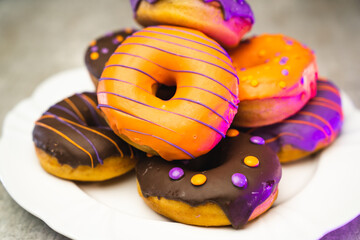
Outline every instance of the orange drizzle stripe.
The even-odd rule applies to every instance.
[[[115,141],[110,138],[107,136],[97,131],[87,127],[74,122],[64,118],[60,117],[58,117],[58,118],[71,124],[84,129],[90,131],[103,137],[108,140],[116,147],[118,151],[121,155],[121,158],[125,157],[123,153]],[[55,118],[55,117],[50,115],[46,115],[41,118],[41,119],[46,118]]]
[[[130,153],[130,159],[133,159],[134,157],[134,153],[132,147],[131,148],[130,144],[128,144],[130,151],[131,155]]]
[[[302,140],[303,140],[303,137],[299,135],[293,133],[287,132],[283,132],[274,137],[269,139],[265,140],[266,143],[270,143],[275,141],[282,136],[291,136],[296,137]]]
[[[313,123],[308,122],[300,120],[296,120],[288,119],[290,120],[285,120],[282,122],[286,122],[298,124],[308,125],[318,129],[323,132],[325,136],[329,136],[321,127]]]
[[[342,108],[337,104],[336,104],[329,102],[324,102],[320,100],[314,99],[314,100],[309,102],[309,104],[322,106],[333,110],[338,112],[342,112]]]
[[[316,100],[331,104],[331,105],[335,105],[339,107],[341,106],[337,103],[328,99],[321,97],[315,97],[312,99]]]
[[[334,133],[334,130],[330,124],[325,119],[320,116],[310,112],[304,111],[300,111],[299,114],[306,115],[313,117],[317,119],[322,122],[330,129],[331,133]],[[331,138],[331,140],[334,136],[334,134],[330,134]]]
[[[69,105],[73,110],[83,121],[84,122],[86,122],[83,116],[76,106],[75,105],[70,99],[67,98],[63,100],[65,101],[65,102],[69,104]]]
[[[71,139],[64,134],[57,130],[45,124],[40,122],[36,122],[35,124],[42,127],[46,128],[56,133],[71,143],[76,147],[83,151],[84,152],[89,156],[91,160],[91,164],[92,168],[94,167],[93,160],[93,159],[90,153],[76,143]]]
[[[337,95],[338,96],[340,96],[340,94],[336,88],[331,86],[318,86],[317,89],[321,91],[328,91],[333,93]]]
[[[97,104],[90,98],[84,94],[81,94],[80,96],[89,103],[100,116],[102,116],[102,115],[101,111],[97,108]]]

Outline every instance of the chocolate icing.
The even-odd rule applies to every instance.
[[[237,17],[249,19],[253,24],[255,20],[254,15],[248,3],[244,0],[202,0],[206,3],[212,2],[215,1],[219,2],[222,7],[224,18],[227,22],[230,18]],[[141,0],[130,0],[133,11],[136,12]],[[152,4],[157,2],[159,0],[144,0]]]
[[[234,228],[241,228],[248,220],[254,209],[268,198],[275,189],[281,178],[281,167],[278,159],[276,155],[271,149],[264,145],[258,145],[250,142],[250,135],[240,133],[238,136],[225,138],[212,150],[207,154],[195,159],[186,161],[176,161],[168,162],[158,157],[150,157],[139,161],[136,167],[136,174],[142,193],[144,197],[162,197],[168,199],[182,201],[192,206],[196,206],[211,202],[217,204],[225,213]],[[237,188],[232,184],[231,177],[235,173],[240,173],[245,175],[247,179],[247,188]],[[194,174],[202,173],[207,177],[207,181],[202,186],[195,186],[191,184],[190,180]],[[184,176],[179,180],[172,180],[169,176],[169,171],[174,167],[181,167],[184,171]],[[244,164],[243,159],[249,155],[257,157],[260,162],[258,167],[250,167]]]
[[[96,93],[87,93],[76,94],[61,101],[48,109],[36,123],[33,132],[33,140],[36,146],[57,159],[60,164],[67,164],[74,168],[83,165],[94,167],[99,164],[102,164],[103,160],[112,156],[127,156],[134,157],[138,152],[118,137],[108,126],[103,117],[99,115],[100,111],[96,108],[97,104],[97,100]],[[67,138],[74,142],[72,143],[65,138]],[[77,145],[84,149],[82,150],[75,145]],[[91,157],[86,153],[87,151]]]
[[[328,143],[332,142],[341,129],[343,121],[343,115],[341,105],[341,99],[340,94],[336,86],[332,83],[328,81],[319,79],[317,82],[317,95],[309,101],[307,105],[296,114],[293,116],[278,123],[264,127],[249,129],[243,129],[241,130],[255,136],[260,136],[265,139],[266,143],[276,152],[279,152],[282,146],[287,145],[291,145],[295,148],[307,151],[314,151],[320,141],[324,141]]]
[[[116,49],[123,41],[127,37],[137,30],[131,29],[124,29],[126,30],[121,30],[109,33],[94,40],[88,47],[85,54],[85,63],[88,70],[92,75],[98,79],[100,78],[101,74],[106,63],[110,57]],[[95,52],[99,54],[97,59],[91,59],[90,55]]]

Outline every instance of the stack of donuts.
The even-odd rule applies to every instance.
[[[138,30],[129,28],[109,33],[91,42],[85,54],[85,62],[96,91],[74,94],[51,107],[36,121],[33,134],[36,152],[42,167],[48,172],[61,178],[78,181],[102,181],[119,176],[135,168],[139,194],[148,206],[158,213],[178,222],[202,226],[219,226],[230,225],[238,229],[270,208],[278,195],[278,184],[281,178],[281,163],[298,160],[330,145],[340,133],[343,119],[339,90],[334,84],[323,78],[319,78],[314,52],[306,46],[294,39],[280,34],[265,34],[244,38],[254,24],[254,15],[248,3],[243,0],[130,0],[135,20],[145,28]]]

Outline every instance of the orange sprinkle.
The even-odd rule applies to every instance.
[[[97,40],[94,40],[90,42],[90,46],[95,46],[97,42],[95,41]]]
[[[125,28],[125,33],[129,34],[133,32],[133,29],[129,28]]]
[[[155,156],[153,154],[147,153],[146,156],[149,157],[149,158]]]
[[[194,175],[191,179],[191,183],[196,186],[198,186],[203,185],[206,181],[207,179],[205,175],[203,174],[198,174]]]
[[[278,84],[280,88],[285,88],[286,86],[286,82],[282,81],[281,80]]]
[[[97,60],[99,58],[99,54],[97,52],[93,52],[90,54],[90,58],[93,60]]]
[[[250,167],[257,167],[259,164],[259,159],[257,157],[253,156],[248,156],[244,158],[244,161],[245,165],[249,166]]]
[[[117,35],[116,38],[118,42],[122,42],[124,39],[124,37],[120,35]]]
[[[229,129],[226,134],[227,137],[235,137],[239,135],[239,131],[235,129]]]
[[[255,80],[253,80],[250,82],[251,86],[255,87],[258,86],[259,82],[258,81],[254,79]]]

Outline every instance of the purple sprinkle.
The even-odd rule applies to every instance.
[[[282,72],[282,73],[284,76],[288,76],[289,72],[287,69],[283,69]]]
[[[110,37],[114,35],[114,32],[109,32],[104,36],[109,37]]]
[[[91,47],[91,52],[95,52],[98,51],[98,46],[95,46]]]
[[[247,180],[246,176],[240,173],[234,173],[231,178],[233,185],[235,185],[237,187],[242,188],[246,188],[247,184]]]
[[[291,45],[293,45],[293,41],[288,39],[285,40],[286,44]]]
[[[240,71],[245,71],[247,69],[245,68],[241,68]]]
[[[301,77],[301,78],[300,82],[303,86],[305,81],[304,77]]]
[[[275,56],[280,56],[280,54],[282,53],[279,52],[275,53]]]
[[[284,57],[282,58],[281,59],[279,62],[281,66],[282,65],[286,64],[289,58],[288,57]]]
[[[266,59],[265,62],[266,63],[270,62],[270,59]]]
[[[258,136],[252,136],[250,139],[251,142],[255,144],[262,145],[266,144],[265,143],[265,141],[262,137]]]
[[[169,177],[174,180],[178,180],[184,176],[184,172],[182,168],[176,167],[172,168],[169,172]]]
[[[119,40],[118,42],[117,38],[114,38],[112,41],[112,43],[116,45],[119,44]]]
[[[107,48],[102,48],[101,51],[103,54],[107,54],[109,51],[109,49]]]

